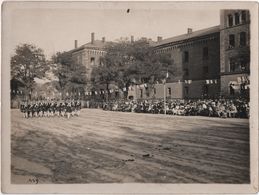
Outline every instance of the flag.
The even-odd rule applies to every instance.
[[[186,79],[185,81],[186,85],[188,82]]]
[[[179,85],[181,82],[179,79],[178,81]]]
[[[81,95],[79,91],[79,97]]]
[[[89,92],[89,95],[92,95],[92,92]]]
[[[69,93],[67,91],[66,96],[69,96]]]
[[[188,80],[188,83],[191,84],[192,82],[192,80]]]
[[[215,84],[217,84],[217,80],[214,80]]]
[[[95,95],[99,94],[97,93],[99,92],[95,91]]]
[[[124,92],[127,91],[126,87],[124,87],[123,90]]]
[[[206,80],[206,84],[209,84],[211,82],[208,80]]]

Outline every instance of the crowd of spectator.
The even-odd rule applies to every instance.
[[[228,118],[226,117],[235,118],[249,118],[249,102],[244,99],[208,99],[204,100],[167,100],[166,105],[166,114],[172,115],[193,116],[204,116],[217,117]],[[120,101],[102,102],[104,103],[92,105],[92,107],[98,107],[104,110],[126,112],[146,113],[159,114],[164,114],[165,110],[164,101],[162,100],[133,100],[129,101],[119,100]]]

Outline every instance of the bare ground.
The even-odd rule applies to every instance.
[[[11,159],[11,183],[33,183],[36,178],[39,183],[131,183],[135,182],[148,183],[249,183],[249,121],[245,119],[226,119],[202,117],[188,117],[130,113],[112,112],[92,109],[83,109],[80,116],[67,120],[63,118],[42,118],[24,119],[18,110],[12,110]]]

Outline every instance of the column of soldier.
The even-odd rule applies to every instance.
[[[25,101],[21,102],[20,109],[24,116],[24,118],[43,117],[52,117],[56,116],[61,117],[67,117],[68,119],[72,116],[78,116],[80,115],[81,105],[81,101],[79,100],[64,100],[60,101],[50,100],[42,100],[40,101]]]

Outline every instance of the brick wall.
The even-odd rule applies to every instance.
[[[175,66],[178,71],[175,75],[169,75],[168,81],[172,88],[172,98],[201,98],[203,95],[203,88],[206,83],[206,79],[219,79],[220,75],[220,32],[209,34],[205,37],[198,37],[194,40],[187,40],[182,44],[170,50],[171,49],[164,48],[160,46],[159,50],[170,52]],[[210,86],[208,88],[208,96],[214,96],[220,92],[220,86],[219,81],[214,87]],[[184,62],[184,52],[188,52],[188,62]],[[185,84],[185,80],[192,80],[191,84]],[[207,56],[204,56],[204,48],[207,48]],[[160,98],[163,93],[159,92],[156,96]],[[188,75],[185,74],[186,70],[188,70]],[[177,83],[180,79],[181,84]],[[186,93],[188,89],[188,95]]]

